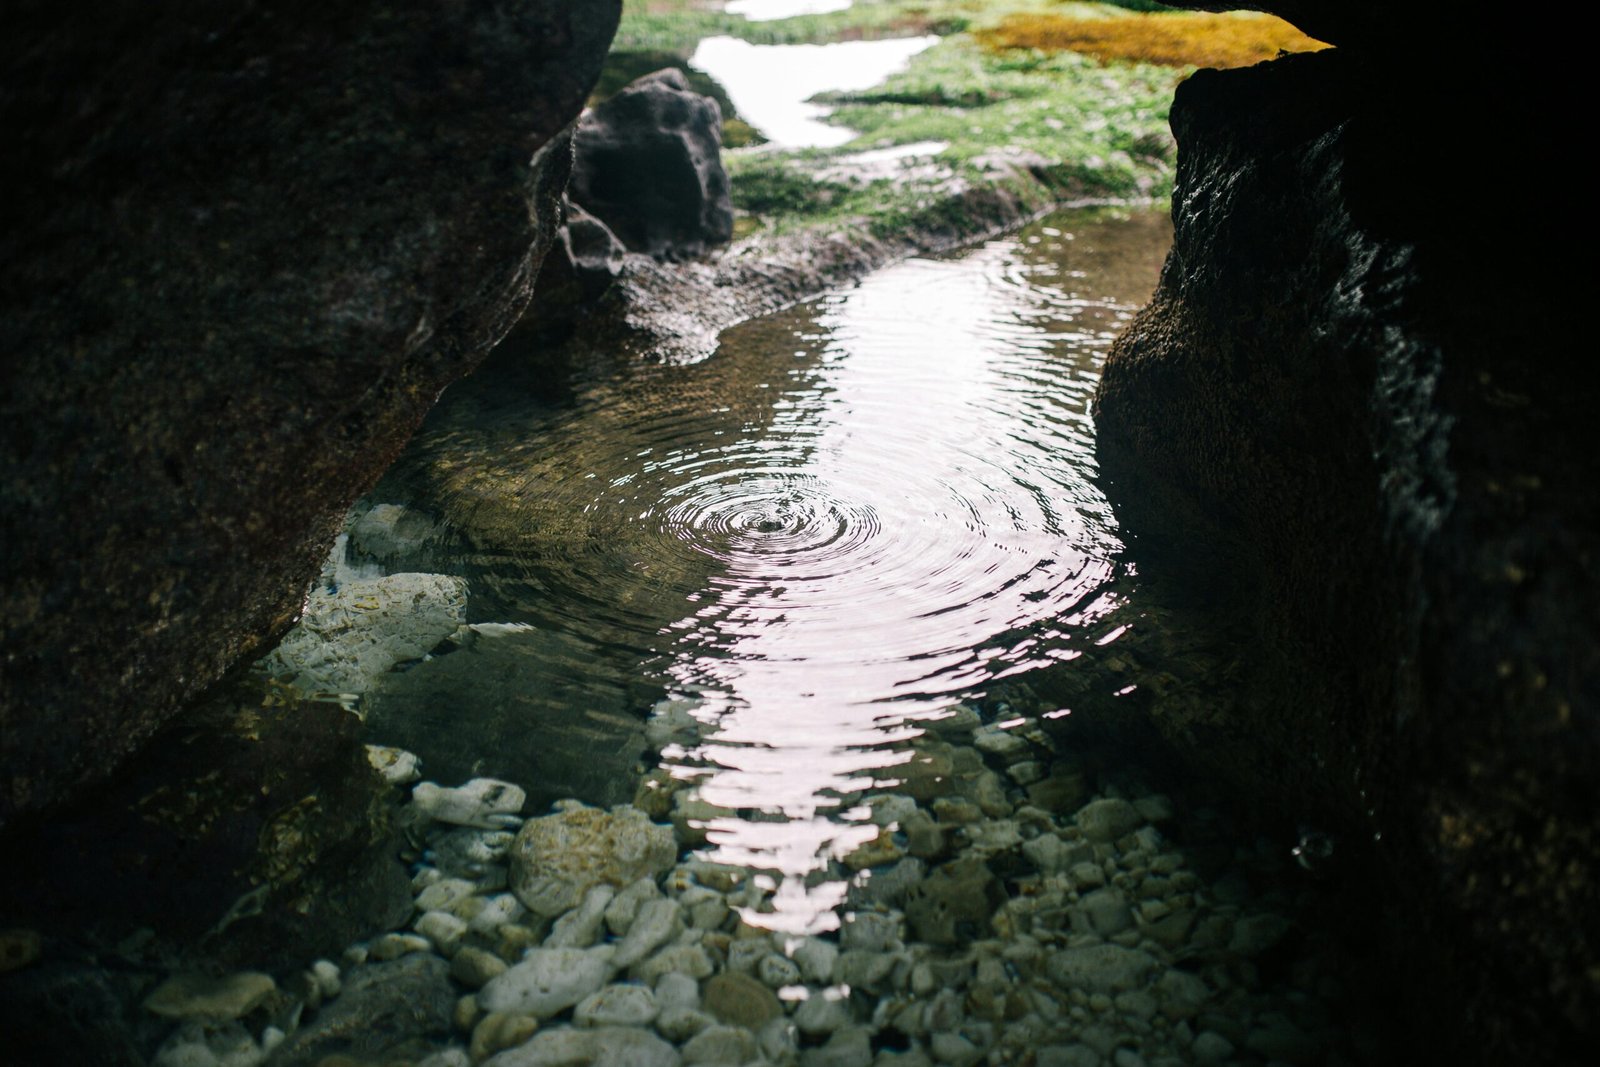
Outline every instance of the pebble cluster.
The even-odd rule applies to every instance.
[[[394,1064],[508,1067],[748,1065],[831,1067],[1009,1064],[1055,1067],[1342,1062],[1331,1004],[1339,989],[1314,937],[1296,926],[1291,895],[1253,892],[1250,874],[1278,856],[1244,847],[1221,872],[1205,879],[1163,831],[1175,817],[1166,796],[1091,784],[1085,770],[1054,752],[1037,721],[1019,716],[993,723],[964,705],[929,730],[878,791],[847,799],[879,832],[834,866],[850,887],[837,932],[803,937],[762,928],[773,879],[695,857],[708,813],[692,786],[660,773],[648,779],[635,804],[605,810],[569,801],[524,822],[522,789],[482,778],[452,789],[424,782],[412,789],[415,913],[409,927],[349,948],[340,962],[321,960],[280,989],[265,975],[240,974],[209,983],[177,978],[151,995],[147,1008],[182,1022],[156,1058],[157,1067]],[[396,750],[374,750],[374,762],[397,782],[416,777],[415,760]]]

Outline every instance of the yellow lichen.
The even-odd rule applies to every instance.
[[[1004,18],[995,27],[977,31],[976,36],[990,50],[1029,49],[1047,52],[1076,51],[1104,61],[1119,60],[1178,67],[1239,67],[1274,58],[1281,52],[1315,51],[1327,47],[1280,19],[1265,15],[1188,13],[1136,15],[1121,18],[1083,19],[1046,15],[1015,15]]]

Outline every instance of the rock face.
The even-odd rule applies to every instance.
[[[576,132],[570,198],[613,231],[628,249],[662,258],[700,254],[708,246],[727,242],[732,236],[732,209],[727,179],[720,160],[721,113],[715,99],[692,92],[681,71],[670,68],[640,78],[586,114]]]
[[[6,556],[0,689],[0,823],[58,801],[117,765],[181,705],[286,627],[350,503],[378,478],[446,383],[470,369],[520,315],[551,232],[568,162],[565,132],[594,82],[619,13],[616,0],[576,6],[551,0],[410,5],[373,0],[331,7],[284,0],[235,0],[158,15],[107,2],[64,6],[27,1],[7,15],[0,111],[15,148],[0,167],[7,194],[0,244],[3,267],[0,534]]]
[[[1180,87],[1171,118],[1180,147],[1174,245],[1159,291],[1109,357],[1097,402],[1100,458],[1111,498],[1149,567],[1202,589],[1242,646],[1240,699],[1208,710],[1155,707],[1161,729],[1275,810],[1331,828],[1346,854],[1371,841],[1403,929],[1418,1018],[1449,1021],[1468,1058],[1551,1057],[1596,1019],[1597,837],[1592,785],[1599,771],[1600,471],[1589,428],[1597,400],[1593,375],[1571,371],[1576,297],[1551,252],[1563,220],[1544,215],[1486,228],[1474,222],[1515,176],[1553,171],[1562,118],[1504,88],[1514,75],[1434,86],[1369,52],[1342,49],[1225,73],[1201,72]],[[1470,148],[1487,128],[1510,131],[1488,156]]]

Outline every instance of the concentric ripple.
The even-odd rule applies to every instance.
[[[664,754],[682,775],[697,777],[703,800],[732,814],[707,825],[712,857],[767,869],[785,880],[771,925],[803,931],[822,924],[843,887],[811,877],[862,837],[843,812],[851,795],[899,760],[918,720],[1005,677],[1075,656],[1112,604],[1107,590],[1119,546],[1109,508],[1095,486],[1089,401],[1109,342],[1153,287],[1170,232],[1158,215],[1067,214],[950,259],[917,259],[874,274],[858,286],[728,331],[715,355],[695,366],[634,366],[576,384],[573,403],[554,409],[523,408],[434,439],[433,501],[470,547],[457,567],[471,578],[474,610],[495,621],[531,623],[540,650],[526,684],[545,688],[563,676],[612,683],[626,711],[640,679],[693,702],[700,735]]]

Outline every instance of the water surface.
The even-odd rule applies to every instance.
[[[578,376],[559,403],[456,404],[459,430],[431,433],[425,462],[412,470],[425,499],[457,531],[462,547],[452,567],[472,580],[472,611],[482,621],[525,625],[494,639],[524,654],[509,683],[563,701],[636,712],[643,692],[695,726],[662,753],[675,774],[696,780],[706,814],[706,857],[765,870],[779,887],[767,925],[800,931],[826,928],[846,887],[829,866],[875,832],[856,802],[865,787],[890,785],[925,722],[1007,678],[1072,659],[1107,634],[1120,544],[1108,506],[1095,485],[1089,401],[1109,342],[1152,289],[1171,234],[1163,212],[1073,211],[955,256],[914,259],[871,275],[860,284],[727,331],[714,355],[692,366],[636,364]],[[483,740],[488,770],[521,780],[503,761],[519,741],[503,728]]]

